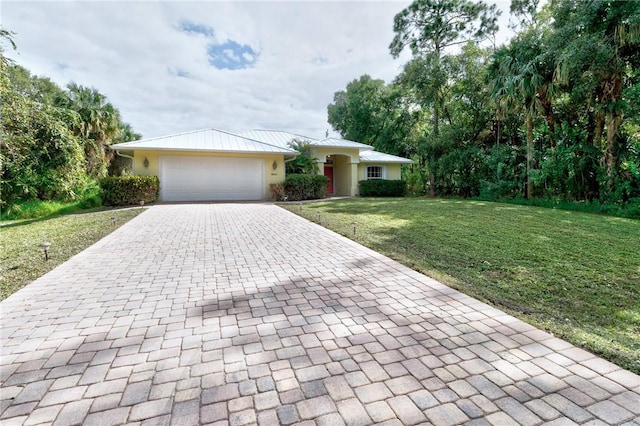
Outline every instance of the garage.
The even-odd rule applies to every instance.
[[[186,156],[159,156],[160,201],[227,201],[260,200],[265,199],[265,160],[261,158]]]
[[[132,171],[134,175],[149,176],[157,176],[159,180],[159,200],[167,202],[212,201],[252,201],[272,199],[271,185],[277,185],[285,180],[285,163],[295,158],[300,153],[291,148],[246,137],[214,129],[204,129],[195,131],[116,144],[109,146],[116,154],[132,160]]]

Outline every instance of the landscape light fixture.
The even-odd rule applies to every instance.
[[[302,211],[303,203],[301,202],[300,201],[299,206],[300,211]]]
[[[317,213],[317,222],[320,223],[321,221],[321,214],[319,213]]]
[[[145,201],[144,200],[140,200],[139,203],[142,209],[143,207],[144,209],[144,205]]]
[[[353,230],[354,238],[356,235],[356,231],[358,224],[357,220],[356,222],[355,220],[354,222],[352,222]]]
[[[42,242],[40,245],[40,246],[43,250],[45,256],[45,260],[48,261],[48,252],[51,245],[51,243],[49,242]]]
[[[111,216],[110,219],[113,226],[115,226],[116,222],[116,218],[115,216]]]

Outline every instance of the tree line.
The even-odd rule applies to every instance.
[[[416,0],[394,17],[394,34],[388,50],[396,58],[407,48],[412,56],[398,76],[389,83],[364,75],[348,84],[345,90],[337,91],[328,109],[328,121],[343,137],[372,145],[378,150],[415,159],[406,176],[410,190],[417,195],[503,198],[544,198],[640,204],[640,22],[640,1],[551,0],[542,5],[533,0],[511,0],[510,21],[514,36],[505,45],[482,47],[496,37],[499,10],[481,1],[455,0]]]
[[[125,161],[119,161],[106,147],[111,144],[140,139],[141,135],[135,133],[129,124],[123,121],[119,111],[96,88],[84,86],[71,82],[63,89],[48,78],[34,75],[5,56],[0,44],[0,163],[0,208],[4,210],[11,209],[22,202],[34,200],[48,200],[71,201],[78,199],[96,187],[96,181],[110,174],[119,174],[128,166]],[[0,39],[11,48],[16,48],[10,31],[0,28]]]

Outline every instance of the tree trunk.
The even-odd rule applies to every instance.
[[[527,198],[531,200],[534,196],[532,177],[534,154],[533,129],[533,113],[531,112],[529,107],[527,107],[526,119],[527,135],[527,149],[526,153],[527,161]]]
[[[435,173],[434,175],[433,171],[430,171],[429,177],[429,181],[430,189],[429,188],[430,197],[433,198],[436,196],[435,187]]]
[[[607,136],[604,157],[604,161],[607,177],[608,189],[613,190],[615,172],[618,160],[617,156],[618,146],[618,136],[619,130],[622,120],[622,111],[619,105],[614,105],[607,108],[606,119]],[[607,81],[606,90],[605,94],[608,101],[612,103],[618,103],[622,97],[622,76],[620,72]]]
[[[617,139],[620,125],[622,121],[622,113],[619,111],[611,111],[607,112],[607,142],[604,156],[607,178],[607,182],[610,190],[613,190],[616,167],[618,161],[617,150]]]
[[[599,108],[596,113],[596,119],[594,135],[593,143],[596,148],[601,149],[601,144],[605,121],[605,115]]]
[[[597,89],[596,96],[596,100],[599,106],[596,109],[596,119],[593,142],[594,146],[601,150],[602,137],[604,132],[605,118],[604,107],[608,101],[607,100],[607,78],[606,80],[601,81]]]
[[[436,88],[436,94],[433,106],[433,141],[435,144],[439,144],[439,125],[441,102],[441,95],[440,91],[441,87]],[[435,184],[435,178],[434,167],[430,167],[430,197],[436,197]],[[440,64],[441,52],[438,42],[434,51],[435,57],[435,66],[436,72],[440,72]],[[438,160],[434,157],[432,161],[432,165]]]
[[[553,111],[551,99],[547,95],[546,88],[539,92],[540,97],[540,101],[544,111],[547,124],[549,129],[550,145],[551,150],[554,151],[556,147],[555,117]]]

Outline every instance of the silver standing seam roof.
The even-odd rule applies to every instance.
[[[252,130],[248,131],[243,131],[236,134],[240,136],[277,146],[289,148],[292,141],[302,141],[311,144],[315,142],[315,139],[305,136],[284,131],[270,130]]]
[[[332,138],[317,139],[297,134],[282,131],[266,130],[252,130],[248,131],[239,132],[238,135],[265,142],[285,147],[289,147],[291,142],[295,140],[306,142],[313,147],[336,148],[348,148],[362,150],[374,150],[372,146],[340,138]]]
[[[283,154],[293,156],[298,156],[298,152],[288,147],[271,144],[215,129],[205,129],[201,130],[135,141],[112,145],[111,149],[119,151],[144,150],[198,151],[203,152],[231,152]]]
[[[359,155],[361,163],[392,163],[411,164],[414,162],[411,160],[406,158],[384,153],[379,152],[375,151],[361,151]]]
[[[233,152],[282,154],[293,157],[299,155],[299,152],[291,148],[291,142],[295,140],[305,142],[314,147],[358,149],[360,161],[364,163],[391,163],[412,164],[412,160],[392,155],[374,151],[372,146],[344,139],[334,138],[316,139],[301,135],[282,131],[268,130],[254,130],[240,132],[236,134],[214,129],[201,130],[111,145],[110,148],[117,151],[151,150],[210,152]]]

